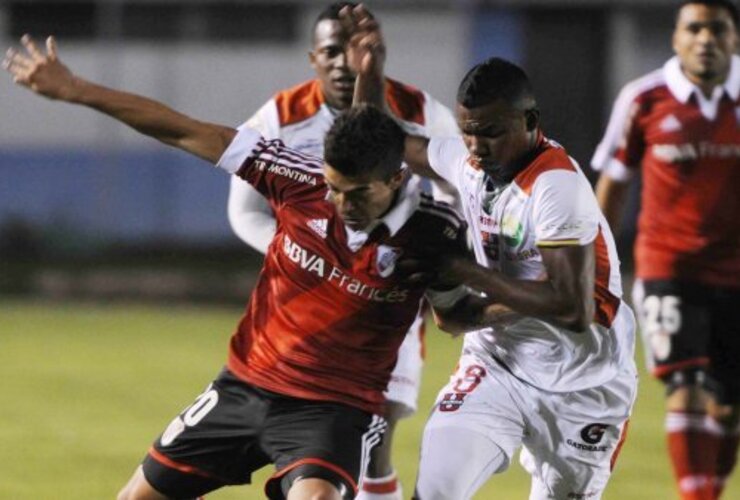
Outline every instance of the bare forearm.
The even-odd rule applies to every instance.
[[[627,182],[617,181],[603,174],[597,183],[595,191],[598,203],[613,233],[617,234],[620,229],[626,203],[626,199],[629,191],[629,185]]]
[[[589,301],[583,301],[578,293],[564,293],[556,288],[551,281],[522,280],[509,277],[497,271],[485,268],[472,262],[468,262],[458,268],[458,275],[466,285],[473,289],[486,294],[495,305],[488,307],[478,315],[477,320],[480,324],[488,324],[503,311],[502,306],[522,315],[535,317],[552,323],[558,326],[578,331],[585,329],[593,315],[588,306]]]
[[[167,106],[151,99],[126,92],[110,89],[79,78],[75,78],[73,87],[63,99],[68,102],[87,106],[106,114],[126,124],[143,134],[196,155],[213,163],[217,162],[223,152],[236,134],[235,130],[230,128],[198,121],[175,111]]]

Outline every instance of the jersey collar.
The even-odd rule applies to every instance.
[[[404,225],[410,218],[416,210],[420,202],[420,179],[416,176],[412,176],[403,186],[394,206],[381,218],[375,221],[365,228],[361,230],[353,230],[345,226],[349,248],[355,251],[366,243],[370,235],[378,226],[382,224],[386,226],[391,236],[394,236]]]
[[[699,88],[690,81],[681,70],[679,58],[675,56],[666,62],[663,68],[665,80],[670,91],[678,100],[684,104],[688,102],[692,94],[696,93],[698,97],[704,97]],[[720,86],[720,92],[715,91],[713,98],[720,99],[723,91],[733,100],[737,100],[740,95],[740,57],[734,54],[731,58],[730,70],[727,78],[724,83]]]

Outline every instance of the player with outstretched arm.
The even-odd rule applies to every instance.
[[[169,424],[118,496],[123,500],[152,500],[196,497],[225,485],[250,483],[252,472],[272,462],[277,469],[264,488],[269,499],[354,499],[371,450],[381,440],[386,424],[383,418],[384,394],[400,346],[426,294],[433,304],[444,303],[455,288],[436,294],[426,288],[430,281],[419,283],[400,274],[394,267],[400,254],[412,256],[433,250],[440,256],[466,252],[466,225],[452,210],[423,193],[402,167],[404,132],[390,117],[373,107],[361,106],[337,118],[325,137],[325,161],[285,146],[280,140],[268,140],[247,126],[239,130],[194,120],[153,100],[96,85],[72,73],[59,59],[54,38],[49,38],[44,52],[26,35],[22,40],[24,52],[10,50],[3,63],[16,82],[47,98],[83,105],[109,115],[140,132],[202,158],[250,183],[268,200],[279,224],[267,251],[264,266],[241,321],[231,339],[226,367],[195,401]]]

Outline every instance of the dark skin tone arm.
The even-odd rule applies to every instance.
[[[458,333],[486,326],[494,326],[511,318],[513,314],[535,317],[576,332],[585,330],[591,322],[594,314],[594,301],[593,297],[595,264],[593,243],[585,246],[568,246],[539,249],[548,275],[545,280],[523,280],[510,277],[498,271],[486,268],[471,260],[457,257],[449,260],[436,274],[438,280],[448,283],[457,282],[486,294],[486,298],[470,297],[465,299],[449,310],[434,310],[441,327],[452,333]]]
[[[21,39],[25,54],[10,48],[2,65],[13,75],[14,82],[48,98],[86,106],[106,114],[144,134],[152,137],[164,143],[178,148],[211,162],[216,163],[237,133],[234,129],[193,119],[151,99],[101,86],[85,80],[73,74],[58,58],[56,44],[52,36],[47,39],[46,53],[39,49],[27,34]]]
[[[379,23],[370,17],[362,4],[353,9],[346,7],[340,14],[341,20],[345,30],[350,34],[348,48],[349,65],[356,71],[357,75],[353,100],[353,106],[362,103],[371,104],[381,109],[386,109],[384,90],[385,86],[384,69],[386,50]],[[427,151],[429,140],[423,137],[407,135],[405,141],[404,161],[415,174],[432,179],[441,179],[430,166]]]

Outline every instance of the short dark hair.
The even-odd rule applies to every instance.
[[[458,89],[457,102],[467,108],[473,108],[488,104],[499,99],[503,99],[514,106],[518,106],[522,100],[529,99],[534,100],[534,94],[526,73],[518,66],[506,60],[494,57],[474,66],[463,78]]]
[[[336,119],[325,137],[324,146],[324,158],[327,164],[348,177],[371,176],[385,180],[390,179],[401,167],[403,157],[405,134],[402,128],[389,116],[377,108],[370,105],[359,105],[344,112]]]
[[[313,25],[313,29],[315,33],[316,26],[322,21],[327,20],[339,20],[339,13],[343,8],[348,6],[352,8],[358,7],[359,3],[350,1],[340,1],[332,3],[322,10],[317,17]],[[369,16],[373,18],[372,14],[368,11]]]
[[[730,0],[683,0],[676,11],[676,17],[675,22],[677,23],[680,12],[686,5],[695,4],[699,4],[711,7],[716,7],[725,9],[731,17],[736,28],[740,22],[740,14],[737,6],[734,1]]]

